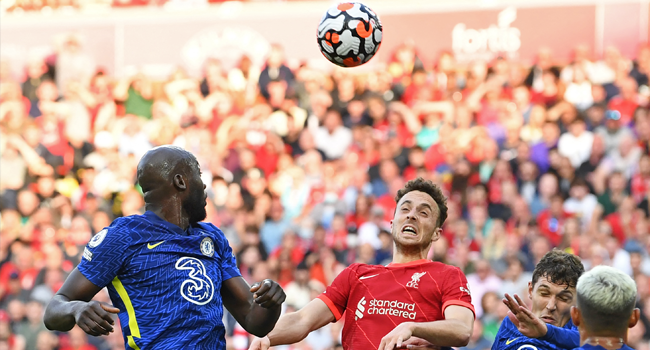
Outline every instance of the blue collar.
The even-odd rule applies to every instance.
[[[190,235],[189,229],[191,226],[187,230],[183,230],[178,226],[167,221],[159,217],[158,215],[151,211],[147,211],[142,215],[149,220],[155,223],[162,225],[169,230],[173,232],[181,235],[186,236]]]

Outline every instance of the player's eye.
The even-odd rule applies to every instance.
[[[406,207],[403,207],[402,210],[402,212],[406,212],[410,210]]]
[[[421,214],[421,215],[425,217],[429,214],[425,211],[422,211]]]

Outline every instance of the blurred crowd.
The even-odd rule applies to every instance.
[[[97,10],[98,8],[153,7],[173,7],[177,6],[186,7],[191,7],[204,6],[209,4],[226,2],[228,0],[4,0],[0,5],[0,10],[15,14],[21,14],[27,12],[40,12],[44,14],[51,14],[57,12],[68,13],[80,10],[89,9]],[[237,0],[240,1],[252,1],[250,0]]]
[[[650,46],[641,46],[635,59],[624,58],[615,48],[608,48],[602,58],[593,56],[587,47],[577,46],[570,62],[558,62],[549,50],[541,48],[532,68],[504,58],[462,64],[446,51],[431,61],[421,57],[413,44],[403,44],[373,70],[336,69],[326,72],[302,63],[287,67],[282,47],[273,45],[265,65],[257,68],[247,56],[235,67],[226,68],[216,59],[207,60],[201,79],[191,78],[180,68],[162,82],[140,73],[116,78],[97,65],[73,36],[54,55],[30,57],[25,67],[12,67],[9,61],[0,62],[0,349],[77,350],[124,349],[120,330],[105,338],[88,337],[78,327],[65,334],[48,333],[42,322],[43,308],[78,262],[89,239],[117,217],[144,213],[143,200],[135,178],[137,161],[149,148],[170,143],[192,151],[199,160],[209,195],[208,220],[222,229],[235,252],[242,276],[251,283],[270,277],[280,283],[287,293],[286,311],[299,309],[324,290],[344,267],[352,263],[385,264],[391,261],[392,245],[389,222],[395,208],[394,195],[408,180],[421,177],[437,182],[448,196],[449,214],[442,237],[432,248],[429,258],[460,267],[467,276],[478,319],[468,349],[488,349],[508,309],[500,301],[504,293],[526,295],[533,267],[553,246],[579,255],[587,268],[605,263],[632,275],[637,283],[642,320],[630,333],[629,344],[636,349],[650,349],[650,229],[650,127],[649,102]],[[304,342],[284,349],[338,350],[341,325],[336,323],[311,334]],[[247,349],[249,335],[226,314],[229,348]],[[109,302],[105,290],[95,298]]]

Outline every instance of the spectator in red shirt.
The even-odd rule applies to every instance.
[[[563,199],[559,194],[551,196],[549,208],[541,211],[537,217],[537,225],[541,233],[546,236],[554,247],[558,246],[562,240],[565,222],[567,218],[571,217],[571,214],[567,212],[563,209]]]
[[[639,169],[638,173],[634,174],[631,180],[630,184],[631,190],[631,194],[637,203],[640,203],[650,190],[650,155],[646,154],[641,157],[639,164]]]
[[[638,88],[636,80],[631,77],[625,77],[619,82],[620,94],[612,98],[608,104],[608,109],[620,112],[620,121],[622,125],[629,125],[632,121],[636,110],[638,106],[637,89]]]
[[[618,240],[621,245],[623,245],[629,236],[635,235],[634,233],[637,221],[642,220],[641,213],[636,210],[636,205],[632,197],[625,197],[619,206],[617,211],[609,215],[605,216],[605,220],[610,224],[613,236]]]

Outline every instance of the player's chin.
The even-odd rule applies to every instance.
[[[409,237],[400,235],[400,236],[396,238],[396,243],[401,246],[406,247],[412,248],[419,247],[423,245],[420,237],[410,235],[412,236]]]

